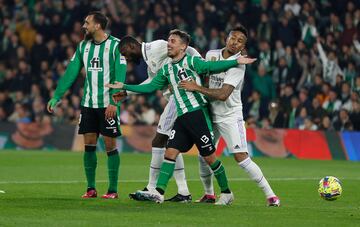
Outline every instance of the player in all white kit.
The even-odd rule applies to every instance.
[[[159,69],[164,65],[172,61],[167,55],[167,41],[163,40],[158,40],[147,43],[140,43],[134,38],[130,36],[126,36],[119,42],[119,47],[121,54],[125,57],[127,61],[131,61],[138,64],[143,58],[148,67],[147,69],[149,78],[140,84],[149,83],[156,75]],[[164,158],[165,147],[172,128],[177,117],[176,105],[173,97],[168,89],[164,89],[164,96],[168,98],[168,102],[161,115],[157,129],[156,135],[152,142],[152,157],[150,167],[148,185],[142,190],[147,191],[155,188],[159,174],[160,168]],[[185,176],[184,163],[181,153],[176,159],[175,170],[173,175],[178,187],[178,194],[167,201],[180,202],[190,202],[192,198],[189,192]],[[200,55],[193,47],[188,47],[186,51],[189,55],[200,56]],[[138,197],[139,193],[129,193],[130,198],[137,200],[144,200],[146,198]],[[125,92],[121,92],[114,95],[114,99],[117,101],[121,100],[126,93]]]
[[[222,136],[239,166],[249,174],[250,178],[254,180],[263,191],[266,197],[269,206],[280,206],[280,200],[274,193],[258,165],[252,161],[248,154],[246,138],[246,134],[245,123],[243,119],[241,96],[241,90],[243,86],[245,70],[245,65],[239,65],[238,67],[229,69],[228,71],[222,73],[210,75],[209,84],[209,88],[202,87],[190,81],[182,81],[179,85],[190,91],[197,91],[209,97],[211,101],[211,110],[213,121],[215,141],[218,141],[219,137]],[[210,60],[215,61],[227,59],[236,59],[245,47],[247,39],[247,30],[243,26],[239,26],[230,31],[226,41],[226,47],[222,49],[208,51],[206,55],[206,61]],[[204,186],[205,195],[200,199],[196,202],[207,202],[211,203],[215,201],[214,190],[212,180],[212,172],[202,157],[199,156],[200,166],[200,176]]]

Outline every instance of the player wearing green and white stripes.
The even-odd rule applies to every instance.
[[[159,203],[164,201],[164,193],[169,180],[174,172],[175,160],[177,156],[180,152],[187,152],[195,142],[200,154],[206,161],[213,171],[221,190],[220,200],[215,204],[222,205],[226,205],[231,203],[234,198],[232,193],[229,188],[225,170],[221,162],[216,159],[212,133],[212,127],[207,108],[207,101],[202,94],[195,92],[189,92],[177,86],[181,81],[188,80],[192,80],[199,84],[202,84],[199,74],[207,75],[211,73],[216,73],[224,71],[230,68],[235,67],[239,64],[245,64],[254,62],[256,60],[242,57],[234,60],[211,62],[207,62],[199,57],[191,56],[186,55],[185,51],[190,41],[189,35],[185,32],[178,30],[172,30],[168,39],[168,55],[173,61],[163,66],[154,79],[149,84],[135,85],[128,85],[121,83],[110,84],[106,87],[123,89],[141,93],[152,92],[163,88],[164,86],[171,85],[177,108],[178,117],[175,122],[168,141],[164,162],[161,167],[160,174],[158,178],[156,190],[142,191],[138,191],[138,195]]]
[[[118,197],[117,191],[118,177],[120,158],[116,145],[116,137],[121,135],[119,124],[119,118],[118,108],[112,99],[112,96],[117,90],[104,87],[105,84],[117,82],[124,82],[126,73],[126,60],[121,55],[117,47],[120,40],[104,32],[108,21],[105,15],[99,12],[90,12],[85,19],[83,27],[85,33],[85,39],[80,42],[75,52],[68,65],[65,73],[60,80],[52,98],[48,103],[47,110],[52,113],[64,94],[72,85],[83,67],[85,68],[85,74],[84,93],[81,102],[81,111],[79,123],[79,134],[84,134],[85,151],[84,154],[84,165],[87,182],[87,192],[81,197],[86,198],[92,198],[97,197],[97,192],[95,186],[95,173],[97,165],[96,148],[97,141],[99,134],[103,134],[108,159],[107,163],[109,179],[109,185],[107,193],[102,196],[102,198],[113,199]]]

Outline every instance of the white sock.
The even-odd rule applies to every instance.
[[[157,181],[162,163],[164,159],[165,148],[162,148],[152,147],[152,156],[150,166],[149,175],[149,179],[147,187],[148,190],[155,189],[156,187]]]
[[[184,162],[182,154],[179,154],[176,159],[174,172],[173,175],[175,180],[178,187],[178,193],[182,195],[190,195],[190,193],[187,185],[184,167]]]
[[[204,158],[199,155],[198,157],[199,159],[199,172],[201,181],[202,181],[205,193],[205,194],[214,195],[213,178],[213,172],[209,166],[204,159]]]
[[[254,180],[263,191],[267,199],[268,198],[275,196],[275,195],[268,182],[264,176],[261,170],[258,165],[254,162],[252,161],[250,157],[249,157],[244,160],[238,163],[238,165],[246,171],[252,180]]]

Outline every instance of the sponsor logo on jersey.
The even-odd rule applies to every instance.
[[[98,72],[102,72],[103,70],[102,66],[101,68],[100,65],[100,58],[98,57],[93,57],[90,61],[91,67],[88,68],[88,71]]]

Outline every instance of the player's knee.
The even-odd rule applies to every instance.
[[[166,143],[168,139],[168,136],[163,134],[157,133],[156,133],[155,137],[152,141],[152,147],[156,147],[161,148],[166,146]]]
[[[211,153],[213,154],[207,156],[203,156],[203,158],[208,165],[212,165],[216,160],[216,158],[215,153]]]
[[[95,145],[97,144],[97,140],[98,136],[96,133],[87,133],[85,134],[84,135],[84,143],[87,145]]]
[[[168,159],[175,160],[176,160],[177,157],[180,152],[176,149],[172,148],[168,148],[167,150],[166,148],[165,155],[164,157]]]
[[[248,153],[246,152],[238,152],[240,153],[235,153],[234,156],[234,160],[235,158],[236,162],[240,162],[244,160],[249,157]]]
[[[116,147],[116,138],[108,137],[104,137],[104,139],[105,147],[106,151],[111,151],[115,149]]]

